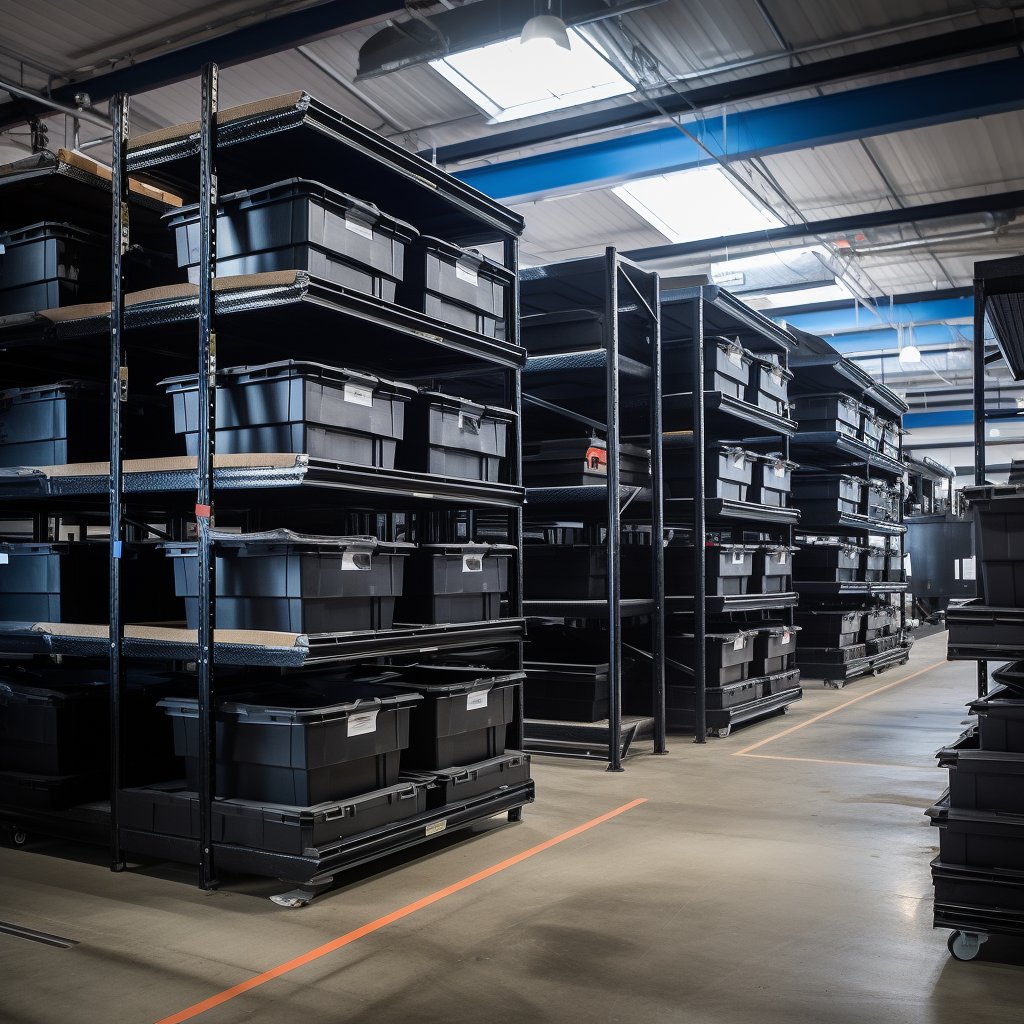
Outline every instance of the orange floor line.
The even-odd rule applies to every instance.
[[[933,770],[934,766],[930,765],[911,765],[887,763],[880,763],[809,758],[793,757],[788,756],[747,753],[740,752],[740,756],[755,758],[815,763],[895,768],[905,768],[915,770]]]
[[[479,872],[406,906],[366,924],[310,951],[253,977],[157,1022],[157,1024],[177,1024],[189,1020],[250,990],[312,962],[392,923],[412,914],[470,886],[594,827],[646,801],[646,798],[639,798]]]
[[[932,670],[946,663],[946,658],[929,666],[860,695],[844,703],[819,714],[807,720],[733,753],[735,756],[743,755],[768,743],[799,730],[871,696],[901,684]]]

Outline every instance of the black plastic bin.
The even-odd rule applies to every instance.
[[[776,507],[787,507],[790,503],[789,499],[792,486],[792,471],[798,468],[797,464],[784,458],[780,453],[770,453],[766,455],[760,455],[752,470],[751,481],[747,497],[750,502]]]
[[[302,270],[326,282],[394,302],[398,282],[402,281],[405,247],[418,236],[415,228],[386,214],[370,204],[313,181],[296,178],[224,196],[219,200],[217,218],[217,273],[220,278],[281,270]],[[178,267],[187,267],[190,282],[198,282],[201,237],[198,204],[164,214],[164,220],[175,233]]]
[[[840,432],[856,440],[861,440],[862,405],[845,393],[818,395],[802,395],[793,397],[790,401],[790,416],[798,421],[800,433],[817,432]]]
[[[105,236],[67,224],[42,222],[11,231],[0,232],[0,316],[51,309],[71,305],[104,301],[110,294],[110,242]]]
[[[876,452],[881,450],[885,422],[870,406],[862,405],[861,410],[861,438],[866,445]]]
[[[416,393],[416,388],[359,371],[289,360],[265,365],[230,368],[218,373],[216,449],[219,454],[252,453],[298,453],[333,461],[394,469],[397,442],[403,438],[406,405]],[[199,429],[198,380],[196,374],[161,381],[173,400],[175,434],[184,434],[187,454],[196,455]]]
[[[794,377],[793,373],[772,359],[756,355],[752,355],[753,363],[750,383],[747,392],[746,399],[749,403],[781,416],[789,416],[789,386]]]
[[[422,699],[419,693],[374,684],[373,679],[311,689],[297,689],[291,694],[274,693],[266,702],[253,693],[218,703],[216,714],[217,765],[215,789],[216,795],[302,806],[353,796],[397,784],[401,753],[410,743],[410,712]],[[175,754],[185,758],[187,787],[195,792],[199,779],[199,739],[198,704],[194,698],[167,698],[159,702],[173,721]]]
[[[940,859],[943,863],[973,867],[1000,868],[1024,872],[1024,814],[1014,814],[984,810],[969,810],[950,806],[939,832]]]
[[[411,773],[406,777],[425,786],[426,790],[427,809],[432,810],[460,803],[526,782],[530,780],[531,755],[516,751],[509,751],[501,755],[473,764],[434,771],[429,773]]]
[[[441,321],[485,336],[504,340],[506,336],[505,314],[507,293],[514,285],[515,276],[499,264],[479,254],[438,238],[423,235],[412,243],[406,253],[404,280],[398,291],[399,302]]]
[[[426,789],[415,782],[405,782],[352,796],[310,806],[284,805],[269,801],[234,799],[216,799],[213,804],[213,841],[281,854],[300,856],[324,847],[410,819],[426,811]],[[119,823],[123,829],[194,838],[199,838],[199,799],[196,792],[187,790],[184,781],[146,788],[124,789],[118,795]]]
[[[800,548],[784,545],[768,544],[760,546],[754,556],[751,587],[747,592],[774,593],[785,593],[793,590],[793,562]],[[756,580],[760,587],[753,586]]]
[[[0,467],[63,465],[69,463],[104,461],[109,460],[109,394],[104,386],[87,382],[67,381],[59,384],[11,389],[0,392]]]
[[[835,582],[863,581],[864,548],[851,542],[835,539],[830,542],[803,543],[795,556],[794,573],[798,585],[800,580]]]
[[[796,667],[797,635],[801,630],[800,626],[774,623],[758,627],[754,645],[754,660],[752,674],[761,675],[770,675],[788,671]]]
[[[755,358],[736,340],[715,336],[704,336],[704,391],[719,392],[736,399],[746,401],[751,381],[751,368]],[[664,394],[693,393],[692,354],[692,342],[688,342],[670,359],[664,359],[665,373]]]
[[[891,518],[891,490],[888,484],[880,479],[868,479],[865,489],[865,501],[864,510],[869,519],[879,521],[884,521]]]
[[[0,770],[0,806],[42,811],[65,810],[75,806],[105,799],[109,793],[109,770],[94,771],[62,776],[46,776],[20,772]]]
[[[882,420],[881,425],[881,442],[880,449],[882,454],[899,461],[901,453],[901,439],[904,432],[899,422]]]
[[[522,672],[496,674],[477,667],[415,665],[398,668],[401,678],[387,686],[398,694],[412,692],[420,695],[423,700],[412,709],[408,748],[402,753],[402,769],[419,770],[445,769],[473,764],[504,754],[507,725],[514,719],[517,700],[517,686],[524,677]]]
[[[704,544],[706,593],[711,596],[721,596],[747,594],[750,577],[753,573],[753,560],[759,546],[755,544],[720,542],[711,541]],[[665,548],[665,569],[666,593],[671,596],[693,594],[694,554],[692,544],[688,545],[684,542],[670,542]]]
[[[898,609],[890,605],[865,610],[863,621],[864,634],[863,639],[872,640],[882,636],[893,635],[898,629],[900,618]]]
[[[755,636],[754,632],[738,629],[733,631],[708,632],[703,639],[705,654],[705,676],[708,686],[714,687],[744,680],[751,674],[751,665],[755,656]],[[665,656],[668,661],[666,680],[677,685],[693,685],[692,667],[695,659],[694,634],[682,634],[665,636]],[[679,665],[685,666],[689,671],[683,671]]]
[[[803,517],[812,522],[819,518],[825,520],[835,517],[837,513],[847,513],[858,514],[862,513],[865,481],[861,478],[847,475],[798,472],[792,479],[792,500],[800,509]]]
[[[859,610],[825,611],[812,611],[798,610],[795,616],[797,624],[802,628],[801,647],[828,648],[848,647],[860,644],[861,632],[864,612]]]
[[[543,544],[531,543],[524,546],[524,585],[526,599],[576,600],[607,599],[607,546],[595,544]],[[651,592],[650,546],[645,544],[621,544],[620,549],[620,585],[622,598],[648,598]]]
[[[1024,753],[1024,697],[1019,696],[1017,691],[1003,687],[992,691],[986,696],[971,702],[969,706],[978,717],[981,748],[985,750]]]
[[[705,448],[705,469],[704,498],[717,498],[743,502],[747,501],[755,465],[759,457],[737,445],[710,443]],[[694,497],[693,472],[693,445],[691,432],[668,433],[663,436],[664,463],[663,474],[668,498],[690,498]]]
[[[508,432],[516,418],[511,411],[473,403],[468,400],[435,392],[421,392],[412,401],[406,414],[406,429],[405,438],[399,448],[399,463],[402,468],[453,478],[497,482],[507,477]]]
[[[214,533],[216,548],[216,618],[218,628],[313,633],[392,629],[396,598],[402,594],[404,558],[414,545],[379,541],[372,537],[311,537],[283,530],[259,534]],[[198,578],[197,545],[193,542],[169,542],[159,545],[173,561],[176,595],[184,598],[188,628],[198,628]]]
[[[1024,754],[1004,751],[993,751],[977,749],[962,749],[956,751],[955,763],[949,765],[949,806],[956,808],[1024,815]]]
[[[985,604],[1000,607],[1024,607],[1024,498],[1011,495],[982,500],[972,501],[976,550],[981,566],[982,590]]]
[[[565,487],[606,485],[607,481],[607,444],[602,438],[579,438],[551,439],[524,447],[523,462],[524,485],[538,487],[561,486]],[[645,487],[650,485],[650,450],[633,445],[619,444],[619,473],[620,485]]]
[[[564,654],[565,661],[530,660],[534,656],[528,652],[525,665],[527,680],[524,689],[524,702],[525,716],[530,719],[591,722],[607,719],[609,714],[608,663],[594,660],[601,657],[600,653],[589,654],[586,650],[573,651],[567,650]],[[579,662],[568,661],[575,655]],[[623,684],[626,676],[624,659]]]
[[[888,561],[887,553],[884,547],[869,546],[863,549],[863,578],[869,582],[884,582]]]
[[[508,590],[508,564],[516,548],[511,544],[424,544],[409,555],[402,596],[396,607],[396,617],[400,622],[421,623],[446,623],[484,621],[500,618],[502,595]]]

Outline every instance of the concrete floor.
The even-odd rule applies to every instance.
[[[0,849],[0,919],[79,940],[69,951],[0,934],[0,1019],[8,1024],[146,1024],[163,1018],[636,798],[647,802],[192,1019],[206,1023],[529,1024],[533,1022],[687,1022],[691,1024],[947,1024],[1021,1021],[1024,1016],[1024,943],[994,937],[971,964],[956,962],[946,954],[946,932],[932,931],[929,866],[937,841],[922,812],[945,787],[932,752],[958,735],[975,683],[974,664],[945,663],[945,633],[919,640],[909,665],[837,690],[810,689],[793,711],[697,747],[685,736],[672,739],[668,757],[635,756],[620,776],[593,764],[534,759],[539,800],[515,826],[496,819],[476,832],[445,836],[429,851],[350,875],[346,884],[301,910],[281,910],[264,897],[282,887],[260,879],[206,895],[193,888],[191,870],[162,864],[112,876],[100,850],[55,843],[36,844],[31,852]],[[813,718],[865,695],[822,719]]]

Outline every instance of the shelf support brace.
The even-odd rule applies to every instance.
[[[986,438],[985,352],[985,334],[986,296],[984,280],[974,279],[973,338],[973,388],[975,485],[979,486],[985,484],[987,471]],[[988,661],[978,661],[977,666],[977,687],[979,698],[988,693]]]
[[[216,345],[213,286],[216,273],[216,232],[217,178],[216,171],[218,66],[209,62],[203,67],[201,87],[200,180],[199,355],[199,431],[197,453],[197,498],[196,502],[198,585],[198,681],[200,856],[199,886],[206,891],[217,887],[213,854],[212,806],[216,780],[215,715],[213,676],[216,579],[213,544],[210,536],[214,521],[212,497],[216,422]]]
[[[112,143],[112,178],[110,356],[109,382],[110,444],[109,505],[110,535],[109,592],[110,817],[111,833],[111,871],[124,871],[125,861],[120,843],[118,797],[124,782],[124,754],[123,750],[125,673],[123,654],[124,627],[122,595],[126,529],[123,474],[124,428],[123,406],[127,399],[128,377],[124,338],[125,258],[130,242],[128,196],[127,150],[129,135],[129,96],[119,92],[110,100],[110,116],[114,127]]]
[[[651,361],[652,365],[650,398],[652,549],[652,589],[655,605],[652,620],[652,644],[653,662],[652,669],[654,728],[654,754],[667,754],[666,741],[665,642],[664,502],[663,469],[663,450],[662,382],[660,315],[660,280],[655,276],[653,283],[653,296]]]
[[[619,268],[617,253],[613,246],[605,250],[605,308],[604,327],[606,355],[607,489],[607,586],[609,621],[609,760],[608,771],[621,772],[621,674],[622,644],[621,627],[619,471],[620,443],[619,398],[618,276]]]
[[[701,287],[693,302],[692,339],[693,423],[694,537],[694,633],[695,743],[706,743],[706,662],[705,647],[701,640],[706,634],[706,592],[704,539],[706,530],[705,503],[704,497],[705,481],[704,355],[703,351],[704,303],[704,288]]]

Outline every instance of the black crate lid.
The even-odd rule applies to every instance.
[[[252,189],[238,191],[220,196],[218,202],[218,212],[227,204],[245,204],[249,206],[291,198],[312,197],[352,213],[369,225],[380,227],[411,242],[419,233],[415,227],[408,223],[381,211],[375,204],[362,200],[313,180],[296,177]],[[196,203],[165,213],[162,218],[171,228],[198,219],[200,205]]]
[[[58,397],[68,394],[88,393],[99,397],[108,390],[108,386],[102,383],[88,380],[70,379],[52,384],[7,388],[0,392],[0,401],[23,401],[28,398],[34,399],[46,397]]]
[[[1020,716],[1024,718],[1024,694],[1020,694],[1016,689],[1005,686],[990,691],[986,696],[969,701],[968,705],[975,713],[984,714],[992,710],[1001,711],[1019,712]]]
[[[307,535],[284,529],[253,533],[237,533],[214,529],[210,531],[210,537],[219,547],[245,549],[254,548],[257,554],[274,547],[285,547],[293,551],[353,553],[380,554],[405,554],[418,546],[414,543],[382,541],[371,535],[337,536]],[[157,544],[158,548],[173,556],[194,556],[197,550],[197,541],[171,541]]]
[[[227,385],[256,384],[277,378],[300,377],[341,384],[352,382],[388,393],[392,397],[408,401],[417,394],[417,389],[411,385],[381,377],[362,370],[330,366],[314,362],[294,360],[284,360],[266,364],[230,367],[217,371],[218,382],[224,381]],[[198,390],[198,374],[190,374],[163,379],[158,384],[169,392]]]
[[[482,774],[486,775],[496,771],[500,771],[501,767],[507,765],[512,767],[531,762],[531,755],[520,751],[508,751],[503,755],[470,765],[453,767],[445,769],[435,769],[430,772],[432,778],[452,782]]]
[[[488,674],[488,669],[472,666],[409,665],[395,668],[399,678],[385,684],[400,690],[404,688],[428,695],[444,695],[484,691],[513,684],[526,678],[526,672],[519,670],[497,674]]]
[[[438,543],[422,544],[418,546],[420,550],[435,554],[467,555],[474,554],[488,555],[510,553],[518,550],[515,545],[504,543],[468,542],[466,543]]]
[[[478,416],[511,422],[515,420],[516,415],[513,411],[499,407],[495,407],[474,402],[468,399],[426,389],[421,389],[418,397],[432,405],[438,405],[447,409]]]
[[[29,243],[48,238],[72,239],[78,242],[83,242],[109,250],[110,243],[107,236],[66,223],[43,221],[15,229],[0,232],[0,244],[7,246]]]

